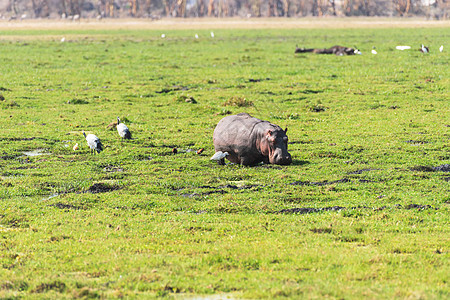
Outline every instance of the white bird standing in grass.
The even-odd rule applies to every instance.
[[[422,44],[421,47],[420,51],[424,53],[428,53],[429,52],[429,48],[425,46]]]
[[[217,161],[220,165],[224,165],[225,163],[224,158],[230,153],[226,152],[218,151],[211,157],[211,160],[213,160]]]
[[[95,155],[95,151],[97,151],[99,153],[103,150],[103,146],[99,138],[95,135],[93,134],[88,134],[87,136],[83,130],[83,134],[86,139],[88,145]]]
[[[131,139],[131,133],[129,129],[124,123],[120,123],[120,119],[121,118],[117,117],[117,130],[120,136],[121,137],[125,139]]]
[[[442,44],[439,49],[440,52],[444,52],[443,51],[444,46]]]

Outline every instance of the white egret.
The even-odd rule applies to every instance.
[[[440,52],[444,52],[443,51],[444,46],[442,44],[439,49]]]
[[[210,159],[218,162],[218,164],[223,165],[225,164],[225,160],[224,162],[225,157],[229,155],[229,153],[227,152],[217,151]]]

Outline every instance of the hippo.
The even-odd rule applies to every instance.
[[[216,151],[228,152],[227,159],[232,162],[243,165],[255,165],[261,162],[280,165],[288,165],[292,163],[292,159],[287,150],[288,138],[286,134],[287,128],[284,130],[277,125],[253,117],[246,113],[240,113],[240,114],[228,116],[219,121],[213,133],[213,138],[214,146]],[[223,158],[218,164],[225,164]]]
[[[358,49],[336,45],[330,48],[326,49],[316,49],[312,48],[310,49],[300,48],[296,47],[295,53],[303,53],[310,52],[318,54],[334,54],[339,56],[346,55],[351,55],[358,54],[359,50]]]

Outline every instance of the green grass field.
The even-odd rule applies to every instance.
[[[0,34],[0,299],[195,297],[235,298],[444,299],[449,297],[450,111],[449,27],[438,28],[356,29],[216,29],[212,39],[209,30],[47,30],[1,30]],[[212,133],[218,121],[227,114],[244,112],[287,128],[293,164],[289,166],[260,165],[252,168],[233,165],[219,166],[208,159],[214,152]],[[295,45],[307,47],[358,46],[364,55],[342,57],[310,54],[294,55]],[[116,130],[106,127],[118,117],[131,129],[134,140],[121,142]],[[81,132],[97,134],[106,150],[92,156]],[[430,46],[431,53],[424,55],[417,50],[422,43]],[[411,45],[412,51],[395,50],[396,45]],[[374,45],[379,55],[369,54]],[[245,99],[248,106],[237,106]],[[438,49],[443,43],[445,48],[441,54]],[[71,149],[77,142],[80,150]]]

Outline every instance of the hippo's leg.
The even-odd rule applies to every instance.
[[[257,160],[256,162],[255,159],[251,157],[245,156],[246,157],[241,157],[240,160],[240,164],[242,165],[251,166],[257,164]]]

